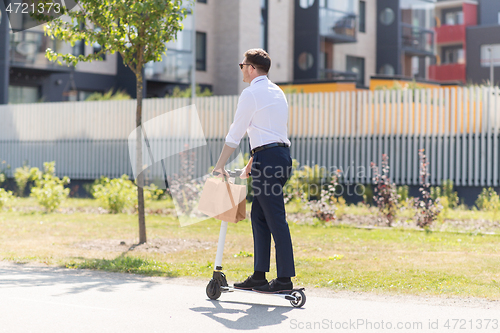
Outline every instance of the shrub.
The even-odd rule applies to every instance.
[[[0,189],[0,209],[2,209],[5,205],[9,205],[12,201],[13,200],[13,196],[11,191],[6,191],[5,189],[1,188]]]
[[[171,95],[166,96],[166,97],[175,98],[190,98],[191,96],[191,87],[189,87],[183,90],[178,86],[175,86]],[[201,89],[200,85],[196,85],[196,96],[199,97],[205,97],[212,96],[213,94],[211,90],[207,88],[203,89],[203,92]]]
[[[102,176],[99,180],[96,180],[91,192],[94,198],[96,198],[99,202],[101,207],[107,209],[112,213],[120,213],[126,208],[133,207],[137,202],[137,188],[127,175],[122,175],[120,178],[112,179]],[[146,190],[145,192],[145,199],[146,197]]]
[[[41,178],[42,174],[38,168],[34,167],[30,168],[28,165],[24,164],[23,167],[18,168],[15,170],[14,177],[17,187],[18,196],[23,197],[27,185],[36,181],[36,180]]]
[[[90,189],[90,194],[96,199],[97,199],[101,207],[106,209],[111,213],[121,213],[125,209],[136,207],[138,203],[137,185],[133,181],[129,180],[129,176],[125,174],[119,178],[111,179],[107,177],[103,176],[99,179],[94,181],[94,183]],[[165,191],[159,188],[154,184],[144,187],[144,200],[159,200]]]
[[[87,101],[99,101],[118,100],[127,100],[131,99],[131,96],[126,93],[125,90],[120,91],[116,91],[113,95],[113,89],[110,89],[109,91],[105,93],[101,93],[97,92],[91,94],[84,100]]]
[[[326,168],[316,165],[312,167],[306,166],[299,170],[299,162],[293,158],[292,163],[292,167],[293,171],[292,175],[286,184],[284,190],[285,203],[291,200],[298,201],[302,200],[302,197],[305,195],[307,199],[318,198],[321,196],[321,190],[324,183],[324,178],[329,184],[335,176],[329,177]]]
[[[2,161],[2,167],[0,171],[0,187],[7,179],[7,175],[6,177],[7,170],[11,169],[10,168],[10,165],[6,165],[6,161]],[[7,166],[4,166],[5,165]]]
[[[441,198],[441,204],[446,208],[454,208],[458,207],[459,203],[457,192],[453,191],[453,180],[443,180],[441,187],[433,187],[430,189],[430,193],[433,200],[440,198],[447,197],[446,204],[447,202],[446,206]]]
[[[371,162],[371,167],[373,170],[373,179],[375,186],[375,193],[373,199],[382,215],[386,218],[388,226],[391,226],[396,214],[398,207],[398,201],[400,197],[397,192],[396,185],[390,181],[389,172],[390,168],[388,162],[389,158],[387,154],[382,154],[382,174],[379,173],[378,166],[373,162]]]
[[[374,194],[373,187],[371,184],[367,184],[364,188],[363,201],[364,204],[371,205],[373,204],[373,200]]]
[[[321,221],[328,222],[336,220],[336,210],[338,209],[337,205],[339,201],[335,196],[335,191],[338,184],[338,172],[337,175],[333,176],[326,188],[321,189],[320,195],[318,200],[310,200],[303,191],[303,200],[310,210],[313,218],[317,218]],[[345,206],[345,199],[343,203]]]
[[[342,197],[338,196],[340,197],[334,197],[332,200],[333,203],[336,207],[337,208],[335,214],[336,212],[336,219],[340,219],[345,214],[346,206],[346,200]]]
[[[438,214],[437,219],[438,221],[443,222],[444,222],[444,218],[447,214],[451,206],[449,202],[449,201],[448,197],[444,196],[441,196],[436,199],[442,207],[442,209],[440,213]]]
[[[397,193],[399,197],[398,200],[398,204],[403,207],[402,209],[406,208],[408,205],[409,200],[410,202],[409,191],[409,186],[405,185],[397,187]]]
[[[500,210],[500,198],[499,196],[493,188],[489,187],[490,188],[483,188],[481,193],[479,194],[478,198],[475,203],[479,210],[488,211],[494,212]]]
[[[157,187],[153,182],[151,185],[147,186],[144,187],[144,191],[145,199],[158,200],[159,200],[165,197],[166,190],[161,189]]]
[[[69,178],[65,176],[62,180],[55,176],[55,162],[44,162],[44,170],[43,174],[37,173],[40,177],[35,180],[35,185],[32,189],[30,195],[36,198],[39,204],[45,208],[48,213],[54,211],[69,194],[70,190],[69,188],[64,188],[64,185],[68,185],[70,181]]]
[[[438,217],[443,208],[438,197],[435,201],[432,198],[429,191],[430,185],[427,181],[427,177],[429,176],[428,169],[429,164],[426,159],[425,149],[419,150],[420,169],[419,173],[421,186],[419,190],[422,194],[422,198],[414,198],[413,202],[416,212],[414,219],[418,227],[426,228],[430,227],[432,224]]]

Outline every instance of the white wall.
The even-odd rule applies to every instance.
[[[206,45],[207,46],[206,53],[206,71],[196,71],[196,82],[199,84],[213,84],[215,75],[215,56],[216,58],[215,49],[215,38],[214,34],[215,30],[215,1],[207,1],[207,4],[196,2],[195,9],[196,23],[196,31],[206,33],[207,38]]]
[[[243,80],[243,76],[237,64],[240,63],[243,58],[243,54],[249,49],[262,47],[261,40],[261,27],[260,23],[261,13],[261,1],[253,0],[254,1],[243,0],[239,0],[240,5],[239,8],[239,37],[237,41],[239,49],[238,52],[237,59],[234,59],[233,63],[229,63],[228,66],[231,66],[231,69],[236,68],[238,73],[238,89],[237,93],[240,94],[249,84],[242,81]]]
[[[289,82],[293,80],[293,32],[294,26],[293,22],[294,6],[294,1],[278,0],[269,0],[268,25],[268,51],[272,60],[272,66],[268,77],[274,82]]]
[[[357,30],[357,43],[334,44],[333,49],[334,57],[333,65],[335,70],[346,71],[346,56],[364,57],[365,61],[365,86],[369,86],[369,82],[370,76],[376,74],[376,14],[376,0],[366,0],[366,33],[359,32],[359,26]],[[359,2],[356,2],[356,12],[359,13]]]

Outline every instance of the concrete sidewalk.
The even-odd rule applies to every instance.
[[[297,309],[292,307],[288,301],[268,295],[241,293],[224,294],[216,301],[209,300],[205,294],[206,281],[183,279],[150,278],[134,275],[101,272],[86,270],[74,270],[30,264],[23,265],[0,262],[0,332],[189,332],[224,332],[230,330],[269,332],[305,331],[336,332],[500,332],[500,303],[473,299],[452,300],[432,298],[379,296],[357,293],[335,293],[325,290],[305,290],[308,297],[305,308]]]

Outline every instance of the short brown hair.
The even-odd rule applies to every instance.
[[[267,74],[268,73],[271,66],[271,59],[268,53],[264,50],[259,48],[254,48],[256,49],[251,49],[245,52],[244,55],[249,63],[250,63],[261,70]]]

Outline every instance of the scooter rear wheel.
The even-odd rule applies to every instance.
[[[221,288],[219,283],[220,282],[215,279],[211,279],[206,288],[206,293],[208,297],[212,300],[217,300],[221,295]]]
[[[292,306],[298,308],[302,307],[305,303],[306,301],[306,297],[305,293],[301,290],[294,290],[289,294],[296,297],[296,300],[291,300],[290,302]]]

